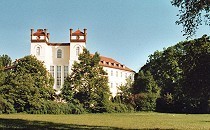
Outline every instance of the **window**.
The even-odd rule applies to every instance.
[[[57,88],[60,88],[61,86],[61,66],[57,66]]]
[[[127,78],[127,73],[125,73],[125,78]]]
[[[68,74],[68,66],[64,66],[64,79],[67,78]]]
[[[113,70],[111,70],[111,76],[113,76]]]
[[[39,56],[40,56],[40,53],[41,49],[42,48],[38,47],[36,49],[36,55]]]
[[[113,88],[113,83],[111,83],[111,88]]]
[[[116,71],[116,77],[118,77],[118,71]]]
[[[63,50],[59,49],[57,51],[57,58],[62,58],[62,51]]]
[[[80,50],[80,48],[78,47],[76,47],[76,56],[79,56]]]
[[[54,77],[54,66],[50,66],[50,72],[53,77]]]
[[[123,74],[121,71],[121,76],[122,78]]]

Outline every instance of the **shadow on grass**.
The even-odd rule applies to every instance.
[[[85,125],[67,124],[55,123],[51,122],[39,121],[32,121],[20,119],[6,119],[0,118],[0,129],[9,129],[7,130],[13,129],[30,130],[44,130],[53,129],[57,130],[70,129],[79,130],[84,129],[105,130],[107,129],[114,130],[121,129],[119,128],[106,127],[98,126],[89,126]]]
[[[91,129],[98,130],[123,130],[123,128],[112,127],[100,126],[91,126],[85,125],[69,124],[65,124],[57,123],[42,121],[32,121],[20,119],[8,119],[0,118],[0,130],[15,130],[19,129],[24,130],[53,130],[73,130],[93,130]],[[161,130],[158,128],[154,129],[145,129],[148,130]]]

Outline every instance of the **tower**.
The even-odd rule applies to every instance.
[[[30,54],[36,56],[38,60],[45,62],[47,57],[46,58],[46,54],[48,54],[47,44],[49,41],[49,33],[47,33],[47,29],[37,29],[36,33],[35,31],[34,33],[34,29],[31,29],[31,47]],[[46,66],[46,63],[45,64]]]
[[[70,29],[70,57],[69,64],[71,69],[73,64],[76,61],[78,61],[78,57],[80,53],[82,53],[84,48],[86,47],[86,43],[87,29],[84,29],[83,32],[78,29],[77,31],[73,32],[73,29]]]

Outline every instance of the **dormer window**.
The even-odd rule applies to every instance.
[[[62,58],[62,51],[63,50],[59,49],[57,51],[57,58]]]
[[[41,49],[42,48],[38,47],[36,49],[36,55],[39,56],[40,56]]]

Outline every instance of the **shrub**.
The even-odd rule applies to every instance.
[[[157,104],[156,111],[161,112],[174,112],[174,102],[173,97],[171,93],[168,93],[166,94],[161,97],[157,99]]]
[[[136,94],[134,98],[135,105],[135,109],[138,111],[154,111],[156,108],[156,101],[157,97],[156,94],[150,93],[138,93],[140,94]]]
[[[83,108],[80,104],[75,105],[71,103],[63,103],[52,101],[44,101],[40,107],[39,105],[39,109],[35,108],[30,108],[30,111],[29,109],[28,113],[33,114],[80,114],[85,112]]]

